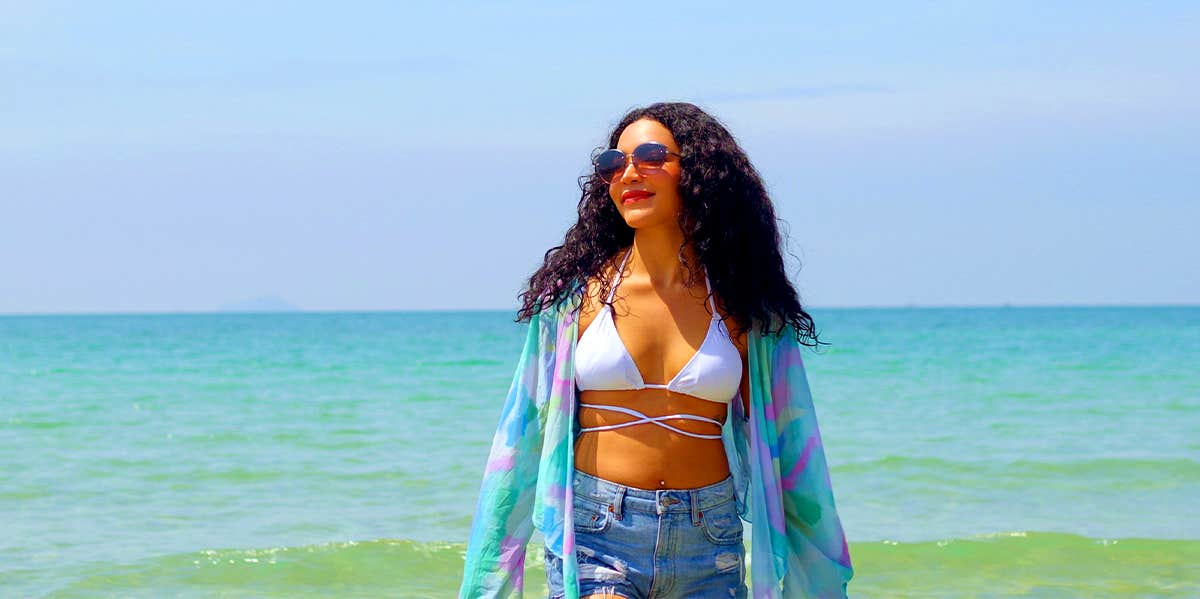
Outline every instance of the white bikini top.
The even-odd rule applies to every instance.
[[[741,356],[709,298],[712,315],[706,336],[700,348],[676,375],[667,384],[651,384],[645,383],[636,364],[628,352],[616,329],[610,303],[605,304],[593,323],[587,328],[577,344],[575,360],[577,385],[580,390],[637,390],[647,388],[662,388],[718,403],[729,403],[738,391],[742,374]],[[611,302],[625,264],[632,252],[632,247],[617,270],[607,301]],[[687,419],[699,419],[720,423],[707,418],[683,415]],[[706,290],[711,291],[707,273],[705,273]],[[724,335],[713,335],[713,329],[719,329]],[[671,427],[655,421],[660,426]],[[605,317],[605,309],[610,315]],[[615,411],[627,411],[623,408]]]

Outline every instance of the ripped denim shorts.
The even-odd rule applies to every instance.
[[[631,599],[666,598],[670,597],[739,599],[747,597],[742,523],[737,511],[732,478],[701,488],[651,490],[629,487],[576,470],[574,476],[574,525],[580,596],[603,592]],[[561,558],[546,549],[545,560],[550,599],[564,598]]]

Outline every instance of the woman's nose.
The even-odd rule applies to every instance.
[[[627,158],[627,162],[621,176],[621,181],[625,183],[636,180],[640,177],[640,173],[634,164],[632,159]]]

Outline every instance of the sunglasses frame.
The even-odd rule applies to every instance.
[[[611,184],[612,178],[607,178],[600,172],[599,165],[599,158],[609,152],[620,152],[623,156],[623,164],[619,169],[613,172],[613,177],[618,173],[623,173],[632,160],[636,171],[644,175],[648,173],[643,170],[645,162],[639,161],[636,157],[637,152],[644,147],[649,146],[661,147],[665,149],[665,155],[669,157],[673,155],[678,158],[682,158],[681,154],[666,149],[665,144],[653,141],[648,141],[638,145],[632,152],[625,153],[615,148],[606,149],[594,155],[592,160],[594,171],[599,178],[606,183]],[[666,158],[658,166],[644,167],[648,169],[660,170],[662,165],[666,163]]]

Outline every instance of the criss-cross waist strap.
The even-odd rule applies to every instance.
[[[645,423],[651,423],[678,433],[698,438],[711,439],[721,439],[722,434],[710,435],[689,432],[660,421],[675,418],[708,422],[721,426],[722,422],[702,416],[687,414],[680,414],[651,417],[632,409],[619,406],[579,403],[580,407],[589,407],[597,409],[619,412],[642,418],[638,420],[609,425],[585,428],[581,428],[580,432],[598,431],[615,429]]]

